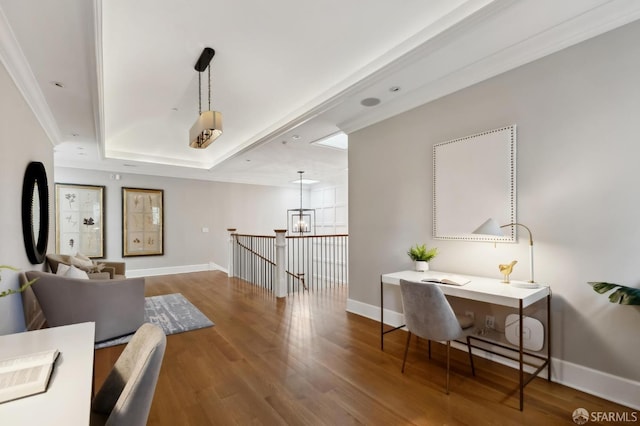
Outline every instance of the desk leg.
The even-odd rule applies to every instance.
[[[550,290],[547,296],[547,370],[548,372],[547,377],[548,381],[551,381],[551,373],[552,375],[551,366],[551,314],[550,307],[551,295]]]
[[[383,286],[382,279],[381,277],[380,286],[380,342],[381,350],[384,350],[384,327],[383,310],[384,312],[383,305]]]
[[[521,298],[519,301],[519,375],[520,397],[520,411],[524,410],[523,409],[524,387],[523,354],[523,303]]]

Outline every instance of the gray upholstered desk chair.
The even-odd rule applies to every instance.
[[[136,332],[116,362],[104,383],[92,401],[90,426],[104,425],[113,426],[142,426],[146,425],[166,346],[166,336],[160,327],[146,322]]]
[[[450,341],[458,338],[464,333],[459,321],[442,291],[436,284],[431,283],[413,282],[401,280],[400,285],[406,327],[409,331],[407,338],[402,367],[402,373],[404,371],[407,355],[412,334],[425,339],[429,340],[429,358],[430,356],[431,340],[440,341],[446,341],[447,351],[446,393],[449,394]]]

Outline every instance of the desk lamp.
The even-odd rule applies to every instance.
[[[477,234],[495,236],[505,236],[501,229],[502,228],[513,226],[520,226],[527,230],[529,237],[530,268],[530,278],[529,283],[534,283],[533,250],[533,240],[531,231],[528,227],[520,223],[511,223],[503,225],[499,225],[493,218],[488,218],[483,224],[473,231],[473,234]]]

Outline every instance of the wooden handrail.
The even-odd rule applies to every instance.
[[[235,238],[238,245],[259,258],[267,262],[272,266],[276,267],[276,263],[258,253],[252,249],[243,244]],[[305,290],[309,290],[304,280],[304,273],[300,274],[295,274],[287,270],[286,269],[285,273],[294,278],[300,280]],[[233,235],[238,235],[237,233]]]
[[[297,235],[288,235],[284,237],[286,238],[294,238],[298,239],[311,238],[317,238],[338,237],[347,237],[350,235],[346,234],[323,234],[321,235],[312,235],[308,236],[302,235],[303,236]]]
[[[271,264],[272,266],[276,266],[276,263],[267,258],[256,252],[252,249],[243,244],[236,239],[237,244],[241,247],[245,249],[251,253]]]
[[[266,238],[275,239],[276,237],[272,235],[260,235],[248,234],[244,234],[232,233],[231,235],[238,237],[247,237]]]

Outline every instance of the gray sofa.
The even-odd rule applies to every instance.
[[[91,279],[101,279],[106,278],[117,279],[121,279],[125,278],[126,269],[126,265],[124,262],[106,261],[100,259],[95,261],[99,264],[104,265],[101,272],[94,272],[86,271]],[[61,254],[47,254],[46,257],[47,263],[52,273],[56,273],[60,263],[71,265],[70,256]],[[104,274],[108,272],[108,276]]]
[[[32,288],[40,305],[49,326],[52,327],[84,322],[95,322],[96,329],[95,341],[98,342],[134,332],[144,323],[144,310],[145,302],[144,291],[145,281],[143,277],[117,280],[105,279],[82,279],[68,278],[45,272],[35,271],[29,271],[22,274],[22,279],[30,280],[37,279]]]

